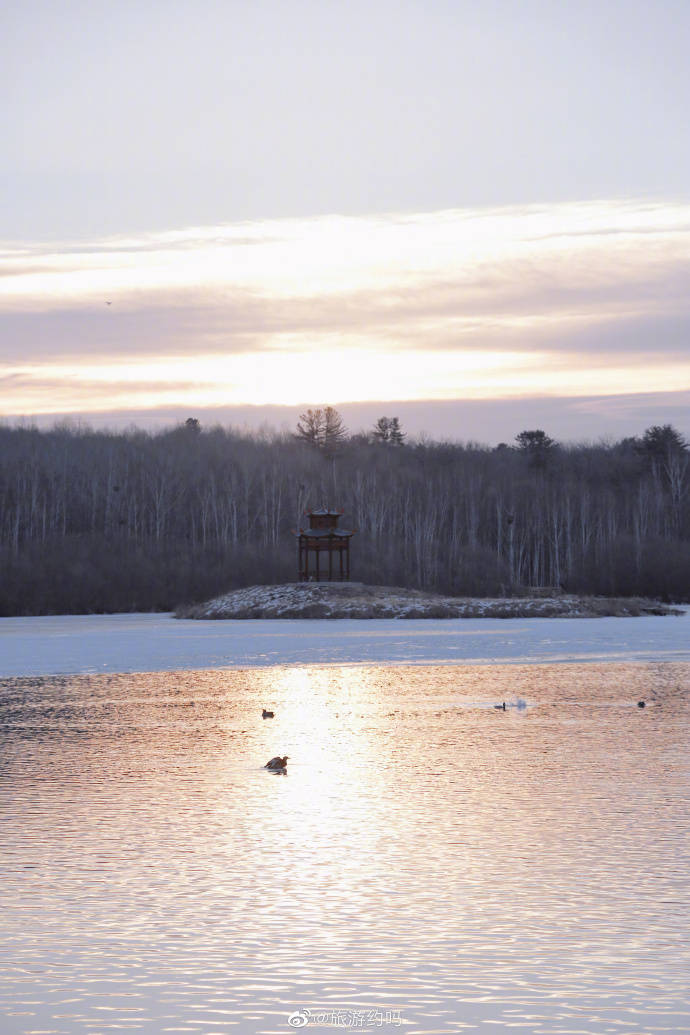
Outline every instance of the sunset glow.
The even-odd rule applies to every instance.
[[[688,320],[686,283],[690,251],[690,206],[605,202],[376,217],[281,220],[100,241],[84,246],[6,248],[1,256],[0,302],[4,330],[2,411],[5,415],[89,413],[130,408],[297,405],[326,398],[333,404],[374,400],[508,399],[535,396],[616,396],[645,392],[671,392],[690,383],[690,352],[680,329]]]

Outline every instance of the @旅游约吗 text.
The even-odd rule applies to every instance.
[[[399,1027],[402,1023],[401,1010],[386,1010],[374,1009],[368,1010],[340,1009],[313,1010],[304,1008],[296,1010],[288,1016],[288,1024],[295,1028],[305,1027],[310,1024],[318,1024],[346,1028],[362,1028],[374,1026],[395,1025]]]

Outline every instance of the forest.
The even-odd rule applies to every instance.
[[[396,418],[382,417],[369,433],[349,435],[338,412],[329,407],[304,413],[294,433],[250,433],[217,426],[204,428],[195,417],[169,430],[112,432],[65,424],[44,431],[31,426],[0,425],[0,615],[170,610],[245,585],[295,581],[296,573],[295,531],[306,524],[305,510],[325,505],[344,510],[341,526],[357,530],[352,542],[352,579],[372,584],[414,587],[456,595],[520,595],[539,586],[586,594],[649,596],[675,602],[690,600],[690,452],[683,436],[670,425],[656,426],[616,443],[558,444],[540,429],[518,432],[514,441],[493,447],[448,441],[408,440]]]

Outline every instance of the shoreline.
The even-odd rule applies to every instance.
[[[208,620],[294,619],[397,619],[578,618],[661,616],[682,614],[682,608],[639,597],[598,597],[542,591],[523,596],[491,598],[453,597],[399,587],[377,586],[354,582],[340,583],[303,583],[243,587],[199,604],[179,606],[173,616],[179,619]]]

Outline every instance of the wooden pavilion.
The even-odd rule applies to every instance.
[[[300,581],[350,581],[350,540],[355,532],[339,528],[338,522],[343,512],[326,509],[306,511],[309,521],[309,529],[300,528],[296,535],[298,542],[298,577]]]

